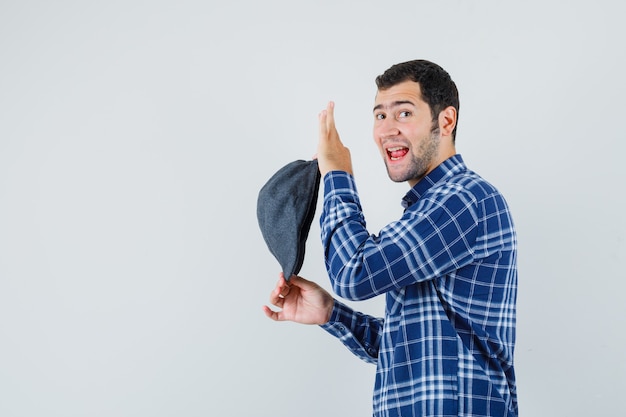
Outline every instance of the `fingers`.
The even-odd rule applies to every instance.
[[[304,278],[297,275],[293,275],[290,279],[289,284],[290,282],[290,286],[295,286],[305,290],[311,288],[312,286],[312,282],[307,280]]]
[[[281,277],[279,280],[279,288],[280,290],[277,297],[284,298],[289,294],[291,287],[290,283],[288,283],[285,279],[281,272]]]
[[[286,280],[283,273],[281,272],[276,286],[274,292],[277,297],[281,299],[285,298],[289,292],[291,287],[289,283]]]
[[[279,314],[281,312],[277,312],[272,310],[267,306],[263,306],[263,310],[266,316],[271,319],[275,321],[281,321],[281,318]]]
[[[330,101],[327,106],[326,113],[326,118],[327,132],[332,132],[335,128],[334,109],[335,103],[332,101]]]
[[[279,308],[283,308],[284,303],[284,299],[289,293],[291,289],[291,285],[285,280],[283,273],[281,273],[278,281],[275,287],[270,294],[269,300],[270,304],[275,306]],[[268,306],[264,306],[264,311],[267,316],[275,320],[279,320],[281,319],[280,315],[276,312],[272,311]]]
[[[334,108],[335,104],[331,100],[328,104],[326,109],[319,113],[319,136],[321,141],[331,139],[330,133],[335,129]]]
[[[284,277],[284,275],[281,271],[277,284],[270,294],[269,300],[271,304],[277,307],[282,309],[284,304],[284,298],[289,294],[291,287]],[[263,310],[266,316],[271,319],[275,321],[283,321],[284,319],[283,315],[281,311],[275,311],[267,306],[263,306]]]
[[[319,119],[319,139],[320,143],[326,139],[327,139],[328,135],[327,116],[327,109],[320,112],[320,113],[318,117]]]
[[[269,302],[273,305],[281,309],[283,308],[284,302],[284,296],[281,296],[281,287],[277,285],[277,287],[272,291],[270,295]],[[282,321],[282,315],[280,311],[275,311],[271,309],[271,308],[267,306],[263,306],[263,310],[266,316],[271,319],[275,321]]]
[[[334,170],[347,172],[352,174],[352,165],[350,153],[348,148],[344,146],[336,129],[334,113],[335,103],[331,100],[325,109],[319,114],[319,140],[317,150],[317,158],[321,175],[324,176],[329,172]]]
[[[270,294],[269,302],[273,305],[282,308],[284,303],[285,294],[289,293],[289,289],[284,287],[285,286],[278,286],[274,288],[274,289]]]

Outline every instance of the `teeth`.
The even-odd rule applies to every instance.
[[[408,148],[407,148],[403,146],[398,146],[394,147],[390,147],[386,149],[388,156],[389,157],[391,161],[396,161],[400,160],[405,157],[405,156],[408,152]]]

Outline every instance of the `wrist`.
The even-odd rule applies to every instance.
[[[328,307],[327,305],[327,309],[324,321],[319,325],[324,325],[330,322],[333,315],[335,303],[335,300],[331,298]]]

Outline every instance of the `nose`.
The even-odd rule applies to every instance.
[[[375,127],[375,134],[378,138],[383,139],[390,137],[394,137],[399,135],[400,131],[398,127],[398,123],[395,119],[391,118],[387,118],[379,121],[378,122]]]

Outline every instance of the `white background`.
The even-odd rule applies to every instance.
[[[264,244],[256,219],[257,192],[275,171],[292,160],[312,158],[317,142],[317,113],[335,99],[338,130],[350,150],[370,232],[374,233],[401,214],[400,200],[408,186],[390,182],[371,138],[374,78],[394,63],[417,58],[433,60],[448,70],[459,86],[461,101],[457,147],[469,166],[500,188],[510,202],[520,237],[517,366],[521,416],[594,416],[623,414],[626,336],[624,290],[626,252],[624,140],[625,55],[622,5],[617,1],[307,1],[50,1],[0,1],[0,416],[109,416],[370,416],[374,366],[361,362],[320,328],[266,320],[261,309],[277,279],[279,266]],[[317,217],[311,229],[302,275],[326,286]],[[382,315],[382,299],[354,305],[373,315]]]

